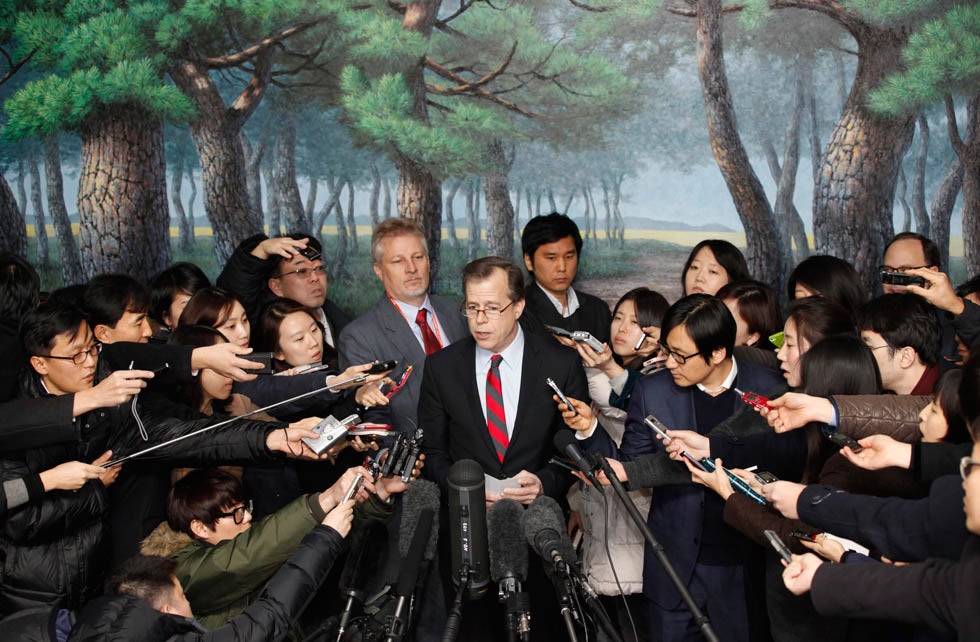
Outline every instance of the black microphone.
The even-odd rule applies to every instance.
[[[490,570],[491,579],[499,584],[499,601],[505,604],[508,630],[516,639],[528,640],[530,635],[530,597],[523,589],[523,583],[526,579],[528,566],[528,548],[522,535],[521,524],[525,510],[519,503],[510,499],[501,499],[494,503],[487,512]]]
[[[577,556],[567,535],[561,510],[557,502],[553,498],[543,495],[535,499],[525,512],[523,524],[524,534],[527,542],[543,559],[556,565],[563,564],[573,566],[578,563]]]
[[[396,603],[393,615],[386,622],[386,642],[393,642],[401,640],[410,622],[410,618],[406,612],[416,588],[420,571],[425,561],[434,559],[439,528],[432,526],[439,509],[439,489],[434,483],[422,480],[415,480],[403,495],[401,524],[399,532],[399,551],[401,562],[397,586],[395,591]]]
[[[464,459],[453,464],[448,475],[448,495],[452,560],[452,574],[456,585],[468,580],[469,594],[472,600],[484,595],[489,583],[489,567],[486,516],[485,474],[481,466],[474,460]]]
[[[602,487],[594,473],[596,468],[587,461],[576,443],[578,441],[572,431],[562,429],[557,432],[553,439],[553,444],[557,450],[568,455],[593,486],[602,492]]]
[[[354,609],[364,602],[366,595],[365,585],[379,572],[379,557],[377,553],[377,542],[384,539],[386,530],[382,521],[366,520],[354,531],[349,539],[352,544],[338,584],[342,595],[347,597],[346,605],[340,616],[336,641],[340,642],[350,622]]]

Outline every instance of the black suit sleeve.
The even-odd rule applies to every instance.
[[[78,440],[78,432],[73,417],[74,394],[36,399],[20,399],[0,404],[0,416],[3,420],[0,424],[0,452],[7,452],[37,448],[56,443],[74,441]]]
[[[419,424],[424,430],[423,451],[426,457],[423,472],[427,478],[439,484],[444,493],[448,491],[447,483],[449,470],[453,463],[449,451],[449,430],[451,419],[444,403],[436,374],[440,365],[431,363],[432,359],[427,357],[423,375],[418,407],[418,416]]]

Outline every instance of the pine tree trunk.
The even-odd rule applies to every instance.
[[[245,133],[241,131],[240,136],[245,162],[245,173],[249,203],[260,219],[264,219],[262,192],[261,164],[264,157],[267,144],[267,137],[264,133],[258,145],[253,145]]]
[[[18,157],[17,203],[20,211],[26,218],[26,214],[28,207],[28,202],[26,186],[27,176],[24,153],[22,152]]]
[[[780,234],[780,244],[789,257],[792,244],[792,231],[794,220],[798,215],[795,209],[794,200],[797,173],[799,165],[800,132],[805,104],[804,78],[808,64],[803,58],[798,60],[795,87],[795,100],[785,138],[785,144],[782,167],[777,180],[777,192],[774,209],[774,214]]]
[[[622,213],[620,208],[622,185],[625,179],[624,175],[620,174],[616,178],[614,185],[613,204],[613,209],[616,219],[616,235],[618,242],[618,246],[621,250],[625,248],[625,224]]]
[[[338,180],[334,191],[337,196],[333,206],[336,212],[337,230],[337,249],[332,271],[334,275],[339,276],[343,273],[347,273],[346,264],[348,249],[348,233],[346,225],[344,212],[339,199],[340,192],[343,188],[344,183]]]
[[[754,171],[739,135],[725,68],[722,31],[721,0],[698,0],[696,21],[698,66],[712,150],[717,164],[725,180],[746,234],[747,251],[746,257],[751,274],[757,279],[771,284],[780,292],[789,267],[787,253],[780,242],[778,225],[761,183]]]
[[[318,196],[318,191],[319,183],[318,178],[310,176],[309,179],[309,184],[307,196],[304,206],[304,226],[312,231],[316,200]]]
[[[508,158],[501,140],[495,139],[485,146],[484,155],[488,169],[483,173],[483,186],[486,203],[488,254],[512,260],[514,250],[512,228],[515,215],[513,206],[510,200],[508,184],[508,174],[514,157]]]
[[[515,212],[513,224],[513,242],[517,247],[520,242],[520,236],[521,226],[520,222],[521,204],[521,193],[520,189],[517,189],[514,194],[514,198],[513,200]]]
[[[369,204],[369,212],[372,230],[379,224],[379,206],[382,178],[376,163],[372,161],[370,169],[371,171],[372,181]]]
[[[347,182],[348,195],[347,222],[350,238],[351,246],[351,254],[356,255],[359,251],[359,246],[356,221],[355,218],[355,187],[353,182],[348,179]]]
[[[473,180],[467,181],[466,202],[466,211],[468,226],[468,261],[472,261],[477,258],[479,249],[480,233],[478,223],[478,192]]]
[[[932,240],[936,243],[941,255],[941,265],[949,266],[950,236],[950,222],[957,198],[962,188],[964,174],[962,164],[956,158],[947,171],[936,192],[930,204]]]
[[[445,202],[446,221],[448,228],[447,233],[452,247],[455,253],[459,251],[460,245],[456,229],[454,214],[454,199],[460,187],[463,183],[463,179],[457,179],[452,182],[449,193],[446,197]]]
[[[384,193],[382,206],[384,218],[385,219],[391,218],[392,214],[392,197],[389,182],[385,177],[382,182],[383,191]]]
[[[925,199],[925,182],[930,133],[928,121],[924,114],[919,114],[917,121],[919,137],[919,142],[914,164],[912,184],[912,206],[917,232],[930,238],[930,227],[929,214],[926,208]]]
[[[192,250],[195,244],[196,236],[195,206],[197,194],[197,186],[193,164],[188,157],[186,165],[186,176],[190,189],[186,207],[189,236],[189,248]]]
[[[276,194],[279,207],[284,219],[286,234],[311,232],[307,227],[304,209],[296,177],[295,161],[296,143],[295,121],[289,112],[281,112],[281,123],[273,150],[272,169],[272,183],[271,188]]]
[[[61,165],[60,147],[57,134],[51,134],[44,139],[44,158],[48,208],[58,241],[63,286],[79,284],[85,281],[82,271],[78,250],[76,246],[67,208],[64,198],[64,186]]]
[[[228,108],[208,70],[195,61],[179,61],[170,68],[169,72],[176,85],[194,103],[196,114],[190,125],[200,160],[204,190],[204,206],[213,231],[214,244],[219,263],[225,263],[240,241],[263,230],[261,214],[252,207],[247,184],[245,158],[240,136],[242,127],[260,101],[271,74],[272,50],[266,50],[253,58],[254,78],[247,101],[236,101],[232,108]]]
[[[50,265],[50,259],[46,221],[42,195],[40,174],[36,149],[31,148],[28,159],[28,168],[31,178],[31,187],[30,194],[35,223],[36,249],[36,255],[39,265],[46,266]]]
[[[327,177],[325,181],[327,185],[328,193],[328,197],[316,218],[313,226],[314,232],[321,241],[322,245],[323,228],[331,212],[338,203],[340,194],[340,185],[338,180]]]
[[[961,140],[958,134],[953,141],[953,147],[963,168],[962,193],[963,200],[962,211],[962,221],[964,252],[967,274],[972,276],[980,273],[980,94],[967,98],[967,109],[966,136]],[[952,99],[947,96],[948,117],[955,127],[954,115],[952,109]]]
[[[173,161],[173,168],[171,173],[170,190],[170,200],[178,221],[178,246],[182,252],[190,252],[192,245],[189,224],[182,200],[182,189],[185,165],[186,150],[181,146],[175,150],[175,157]]]
[[[27,257],[27,241],[26,224],[22,211],[18,206],[14,194],[1,171],[0,173],[0,251],[8,251],[19,255],[23,257]]]
[[[821,161],[821,169],[815,189],[813,211],[816,253],[834,255],[850,261],[861,276],[867,292],[875,291],[880,277],[878,271],[885,246],[893,235],[893,209],[898,170],[912,137],[914,116],[885,117],[872,113],[867,105],[869,91],[878,86],[885,77],[898,69],[901,59],[901,50],[907,40],[906,32],[865,27],[853,33],[858,41],[858,68],[850,94]]]
[[[137,106],[126,104],[102,108],[87,119],[81,128],[81,172],[78,194],[82,267],[86,277],[108,272],[124,273],[144,281],[171,264],[163,124],[160,118]]]
[[[910,232],[912,223],[912,211],[910,206],[906,197],[908,185],[904,170],[902,167],[899,172],[897,189],[895,193],[903,212],[903,217],[902,232]]]
[[[603,202],[605,214],[605,226],[606,242],[611,248],[614,243],[614,224],[609,186],[606,180],[601,180],[601,184],[603,196]]]

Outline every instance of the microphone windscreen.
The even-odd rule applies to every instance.
[[[412,481],[402,495],[402,512],[398,545],[400,557],[406,558],[421,514],[424,510],[430,510],[436,518],[434,523],[438,524],[438,517],[440,501],[440,493],[438,485],[428,480],[417,479]],[[433,528],[428,540],[424,557],[428,560],[434,559],[436,552],[436,544],[438,537],[438,528]]]
[[[566,429],[560,429],[555,434],[553,440],[553,444],[557,451],[564,454],[568,445],[575,444],[578,440],[572,430]]]
[[[523,528],[527,543],[544,558],[549,559],[549,551],[541,550],[541,544],[545,541],[558,552],[568,564],[577,564],[577,555],[567,535],[563,514],[559,505],[553,498],[543,495],[535,499],[525,512]]]
[[[525,510],[522,505],[512,499],[500,499],[487,510],[487,520],[491,579],[497,582],[510,575],[523,582],[527,578],[528,548],[521,529],[521,523]]]

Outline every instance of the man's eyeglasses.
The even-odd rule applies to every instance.
[[[682,354],[670,349],[665,342],[658,342],[662,352],[662,354],[674,359],[678,364],[683,365],[690,358],[701,355],[699,352],[692,353],[687,355]]]
[[[880,272],[903,272],[909,270],[927,268],[931,266],[907,266],[895,267],[884,265],[878,267]]]
[[[969,457],[964,457],[960,459],[959,466],[959,470],[961,477],[964,481],[970,475],[972,467],[976,466],[980,466],[980,461],[973,460]]]
[[[465,316],[472,319],[476,319],[479,315],[481,313],[485,314],[488,319],[498,319],[505,310],[513,305],[515,301],[511,301],[510,303],[503,307],[491,305],[484,308],[480,308],[474,305],[465,306],[461,308],[461,313]]]
[[[326,273],[326,267],[322,265],[310,268],[303,268],[275,275],[271,278],[282,278],[291,275],[297,275],[302,279],[309,278],[311,275],[317,277]]]
[[[71,356],[39,355],[44,358],[66,360],[70,360],[76,365],[82,365],[88,357],[96,358],[100,353],[102,349],[102,343],[95,343],[89,348],[81,351]]]
[[[253,510],[253,501],[249,499],[241,505],[229,512],[223,513],[219,513],[217,516],[218,519],[225,517],[231,517],[236,525],[240,525],[244,522],[245,512],[252,514]]]

